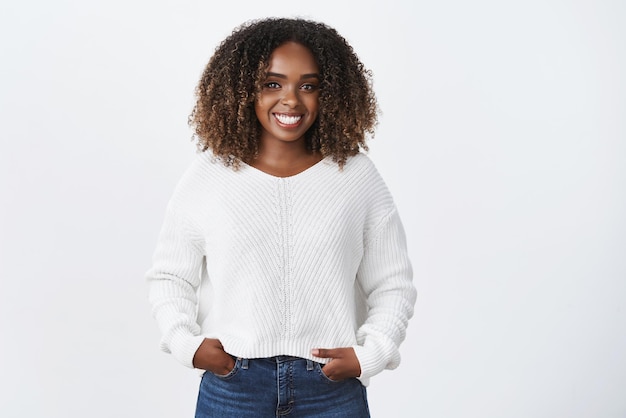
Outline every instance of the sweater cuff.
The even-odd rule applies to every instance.
[[[400,362],[400,355],[398,350],[392,350],[395,352],[385,355],[381,350],[371,346],[366,347],[364,346],[356,345],[352,347],[354,350],[361,367],[361,375],[357,378],[367,386],[371,377],[381,372],[385,369],[395,369]]]
[[[169,350],[178,361],[189,368],[194,368],[193,363],[193,358],[200,345],[204,341],[205,337],[201,335],[197,336],[189,333],[174,335],[169,344]]]

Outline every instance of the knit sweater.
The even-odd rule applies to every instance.
[[[369,378],[383,370],[397,367],[400,360],[398,346],[404,339],[408,320],[412,317],[416,295],[401,222],[389,191],[369,158],[362,154],[349,158],[342,170],[329,157],[292,177],[276,177],[244,164],[237,170],[227,167],[206,152],[200,154],[178,184],[168,206],[151,267],[146,276],[153,313],[162,332],[161,349],[171,353],[184,365],[191,367],[194,355],[204,338],[219,338],[226,352],[238,357],[251,358],[292,355],[324,363],[330,360],[312,357],[312,348],[353,347],[361,367],[360,381],[368,385]]]

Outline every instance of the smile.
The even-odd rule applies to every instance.
[[[280,125],[293,127],[299,125],[299,124],[302,119],[302,115],[291,115],[275,113],[273,114],[277,121]]]

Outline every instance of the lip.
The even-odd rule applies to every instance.
[[[304,119],[304,115],[300,113],[292,113],[274,112],[276,113],[272,113],[272,115],[277,125],[283,128],[295,128],[299,127],[302,123]],[[296,123],[292,124],[286,124],[280,121],[277,115],[291,117],[298,117],[300,118]]]

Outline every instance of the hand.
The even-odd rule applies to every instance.
[[[323,366],[322,369],[323,373],[331,380],[338,381],[349,378],[358,377],[361,375],[361,370],[359,361],[352,347],[342,347],[344,348],[324,349],[312,349],[312,355],[321,358],[331,358],[331,361]]]
[[[222,343],[217,339],[213,339],[205,338],[194,355],[193,360],[193,365],[195,368],[207,370],[218,375],[225,375],[232,371],[235,365],[235,362],[229,354],[225,352]]]

